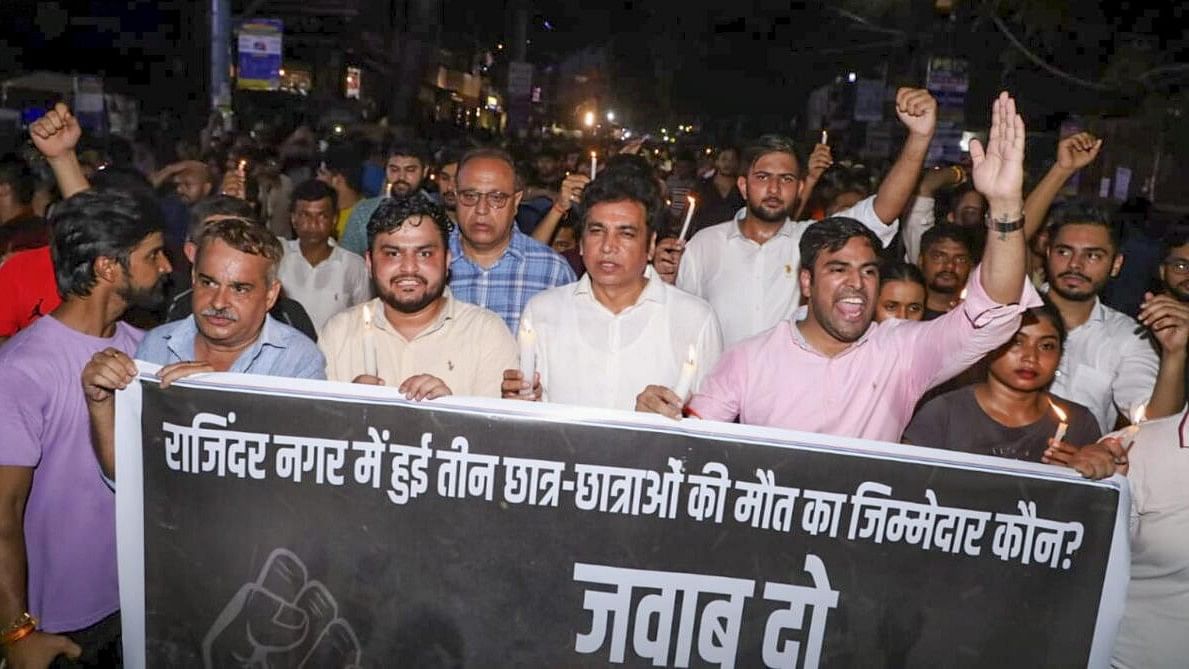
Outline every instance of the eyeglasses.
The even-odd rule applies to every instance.
[[[456,194],[460,204],[470,207],[477,206],[481,198],[485,199],[490,207],[496,209],[501,209],[505,207],[512,197],[512,194],[499,191],[483,192],[472,190],[458,191]]]
[[[1163,264],[1167,270],[1173,273],[1182,275],[1189,274],[1189,260],[1179,259],[1175,259],[1173,260],[1166,260]]]

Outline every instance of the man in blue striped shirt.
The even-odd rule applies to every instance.
[[[523,193],[523,188],[511,157],[500,149],[483,148],[470,151],[459,161],[456,187],[458,227],[451,237],[450,287],[454,297],[494,311],[503,319],[513,333],[517,332],[521,312],[529,299],[542,290],[574,282],[577,278],[568,263],[550,248],[534,240],[517,229],[514,219]]]

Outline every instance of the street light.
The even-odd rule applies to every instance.
[[[608,122],[614,122],[615,120],[615,115],[614,111],[608,111],[606,114],[606,118]]]
[[[584,115],[584,125],[588,128],[593,127],[595,122],[595,115],[593,111],[587,111]]]

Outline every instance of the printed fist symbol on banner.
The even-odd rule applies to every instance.
[[[347,621],[338,617],[337,602],[321,582],[309,580],[306,567],[293,552],[278,547],[267,559],[256,581],[243,585],[218,616],[203,640],[203,661],[205,667],[292,667],[296,668],[359,667],[361,652],[357,637]]]

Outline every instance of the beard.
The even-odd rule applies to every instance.
[[[1106,280],[1095,282],[1083,274],[1068,271],[1056,276],[1049,273],[1050,289],[1066,300],[1078,302],[1083,302],[1093,300],[1106,284]],[[1062,285],[1061,279],[1067,276],[1079,276],[1087,282],[1086,287],[1071,289]]]
[[[167,277],[162,274],[153,285],[145,287],[137,287],[129,282],[118,290],[117,293],[129,307],[137,307],[149,310],[154,310],[163,305],[165,298],[164,288]]]
[[[384,303],[400,313],[409,314],[416,313],[424,309],[441,297],[444,293],[446,282],[445,276],[436,284],[430,284],[425,278],[418,275],[404,275],[392,278],[388,286],[376,286],[376,292]],[[390,286],[400,280],[410,279],[410,277],[419,281],[427,287],[420,297],[404,297],[394,290]]]
[[[404,197],[410,195],[414,190],[414,186],[410,183],[402,180],[398,180],[391,183],[389,187],[389,194],[394,197]]]
[[[748,201],[747,206],[749,214],[762,221],[769,223],[782,223],[786,221],[790,214],[791,206],[784,206],[783,203],[779,206],[765,205],[763,200],[759,204]]]

